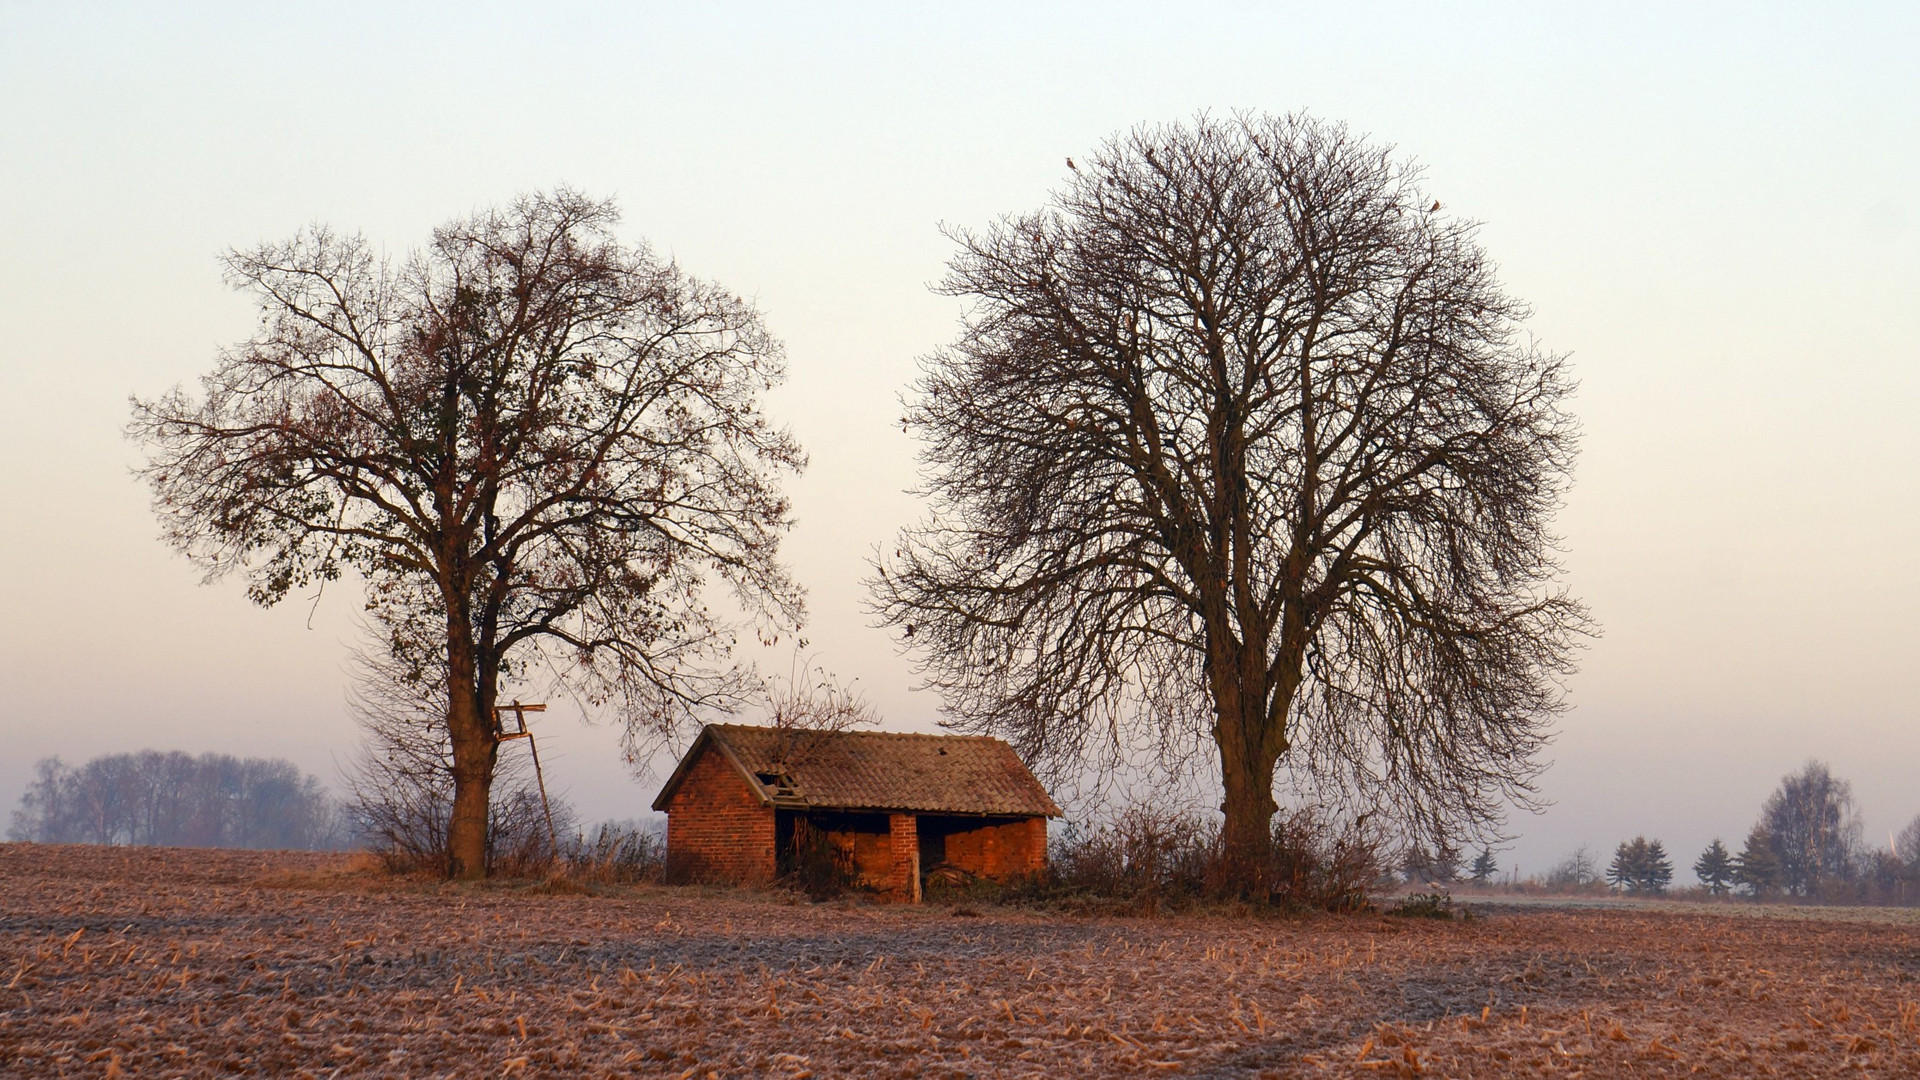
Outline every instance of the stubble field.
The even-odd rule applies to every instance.
[[[0,845],[0,1074],[24,1076],[576,1076],[772,1077],[1431,1076],[1920,1076],[1920,927],[1903,917],[1635,909],[1494,908],[1469,923],[1370,916],[1113,918],[1012,910],[793,903],[771,895],[657,888],[572,896],[507,885],[459,886],[384,877],[347,856]]]

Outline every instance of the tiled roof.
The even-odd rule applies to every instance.
[[[806,808],[991,815],[1061,815],[1061,811],[1007,743],[990,737],[888,733],[795,731],[747,725],[709,724],[654,804],[664,809],[686,766],[709,740],[735,764],[765,802]]]

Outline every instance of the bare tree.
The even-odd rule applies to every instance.
[[[413,652],[408,634],[369,625],[370,637],[385,649],[370,644],[355,654],[347,707],[361,729],[362,743],[346,771],[346,809],[356,835],[397,869],[446,869],[448,862],[448,829],[454,798],[454,758],[445,718],[447,685],[443,655]],[[553,839],[578,832],[578,816],[565,798],[543,798],[523,743],[521,751],[496,758],[487,826],[486,864],[488,871],[545,871],[566,852],[566,840],[554,851]]]
[[[759,398],[783,377],[783,353],[748,303],[612,236],[614,207],[562,190],[450,223],[399,266],[383,261],[366,241],[314,226],[286,243],[228,255],[228,278],[257,301],[263,322],[256,337],[222,353],[198,401],[180,391],[135,403],[130,432],[149,446],[148,477],[166,538],[216,576],[242,572],[259,604],[356,570],[396,658],[418,662],[421,649],[443,656],[454,793],[447,831],[451,874],[483,874],[489,796],[498,748],[491,717],[504,680],[524,679],[538,665],[619,714],[635,741],[670,732],[701,709],[734,707],[754,682],[727,663],[736,627],[710,601],[772,633],[798,624],[802,599],[776,556],[790,514],[778,481],[803,463],[797,444],[763,417]],[[732,597],[715,601],[712,584],[728,586]]]
[[[13,815],[9,838],[47,843],[129,844],[192,847],[309,849],[335,847],[344,839],[335,802],[315,777],[280,759],[238,759],[226,755],[147,751],[99,756],[76,768],[52,757],[36,763],[36,776]]]
[[[789,772],[801,766],[815,751],[824,736],[879,725],[880,716],[854,684],[841,681],[816,660],[796,649],[787,674],[764,677],[762,691],[767,724],[780,734],[774,758]]]
[[[1824,762],[1808,761],[1799,772],[1783,777],[1780,785],[1763,805],[1757,828],[1765,831],[1778,864],[1778,883],[1797,896],[1817,895],[1825,883],[1849,878],[1864,830],[1848,781],[1833,777]]]
[[[952,235],[960,247],[941,289],[969,303],[959,340],[927,360],[905,420],[920,435],[931,514],[878,569],[876,610],[907,637],[958,727],[1007,734],[1030,759],[1066,760],[1143,737],[1164,753],[1202,747],[1218,757],[1229,848],[1248,855],[1267,838],[1278,766],[1315,797],[1388,807],[1428,840],[1497,823],[1502,797],[1525,802],[1586,614],[1559,586],[1550,522],[1575,448],[1564,362],[1519,335],[1524,305],[1503,293],[1471,223],[1442,215],[1412,167],[1336,125],[1301,117],[1242,117],[1136,130],[1095,152],[1040,212]]]
[[[1900,832],[1893,845],[1893,852],[1902,863],[1913,868],[1920,869],[1920,815],[1916,815]]]
[[[397,866],[446,866],[454,781],[451,739],[446,721],[446,681],[444,663],[429,654],[417,666],[387,652],[365,647],[353,659],[354,684],[348,695],[348,709],[361,730],[362,742],[345,773],[348,807],[357,836]],[[508,778],[509,765],[497,761],[492,783],[496,789]],[[489,839],[497,832],[490,820]]]
[[[1541,880],[1543,884],[1554,888],[1580,890],[1596,884],[1601,880],[1597,859],[1589,845],[1583,841],[1570,855],[1548,870]]]

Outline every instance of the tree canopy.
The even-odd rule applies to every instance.
[[[1229,847],[1251,854],[1266,842],[1278,768],[1314,801],[1393,815],[1430,842],[1492,825],[1507,801],[1526,803],[1586,615],[1560,585],[1551,528],[1575,449],[1566,364],[1521,333],[1527,308],[1502,290],[1472,223],[1444,214],[1412,165],[1340,126],[1308,118],[1247,115],[1133,130],[1077,164],[1043,210],[951,234],[960,247],[940,288],[967,303],[959,339],[927,358],[905,419],[920,438],[930,518],[904,535],[874,581],[878,614],[901,633],[959,728],[1005,735],[1032,761],[1074,764],[1144,744],[1173,761],[1198,751],[1219,763]]]
[[[1760,825],[1767,834],[1777,865],[1778,884],[1798,896],[1817,895],[1824,882],[1849,879],[1863,829],[1849,783],[1832,776],[1826,764],[1810,760],[1799,772],[1782,778],[1781,784],[1762,806]]]
[[[261,605],[352,570],[363,576],[378,644],[426,678],[443,677],[454,786],[448,841],[454,874],[482,873],[488,796],[497,750],[491,714],[504,682],[563,679],[591,704],[611,706],[635,741],[669,732],[702,709],[735,706],[752,687],[728,662],[740,620],[773,633],[798,625],[802,597],[776,556],[790,513],[779,483],[803,464],[797,444],[761,414],[760,397],[784,376],[783,352],[749,303],[612,234],[614,206],[567,191],[535,195],[440,226],[425,247],[391,263],[367,240],[315,225],[286,242],[228,254],[227,277],[259,307],[259,333],[220,354],[197,399],[181,391],[135,403],[131,431],[150,451],[146,469],[166,538],[214,576],[240,573]]]

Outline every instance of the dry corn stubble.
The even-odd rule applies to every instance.
[[[767,895],[642,887],[561,896],[508,884],[475,887],[393,878],[337,855],[3,846],[0,856],[0,1073],[57,1076],[208,1074],[342,1075],[1101,1076],[1145,1072],[1195,1076],[1817,1075],[1920,1075],[1920,926],[1901,924],[1632,911],[1498,910],[1471,924],[1336,915],[1297,920],[1070,917],[996,908],[959,920],[949,909],[792,904]]]

